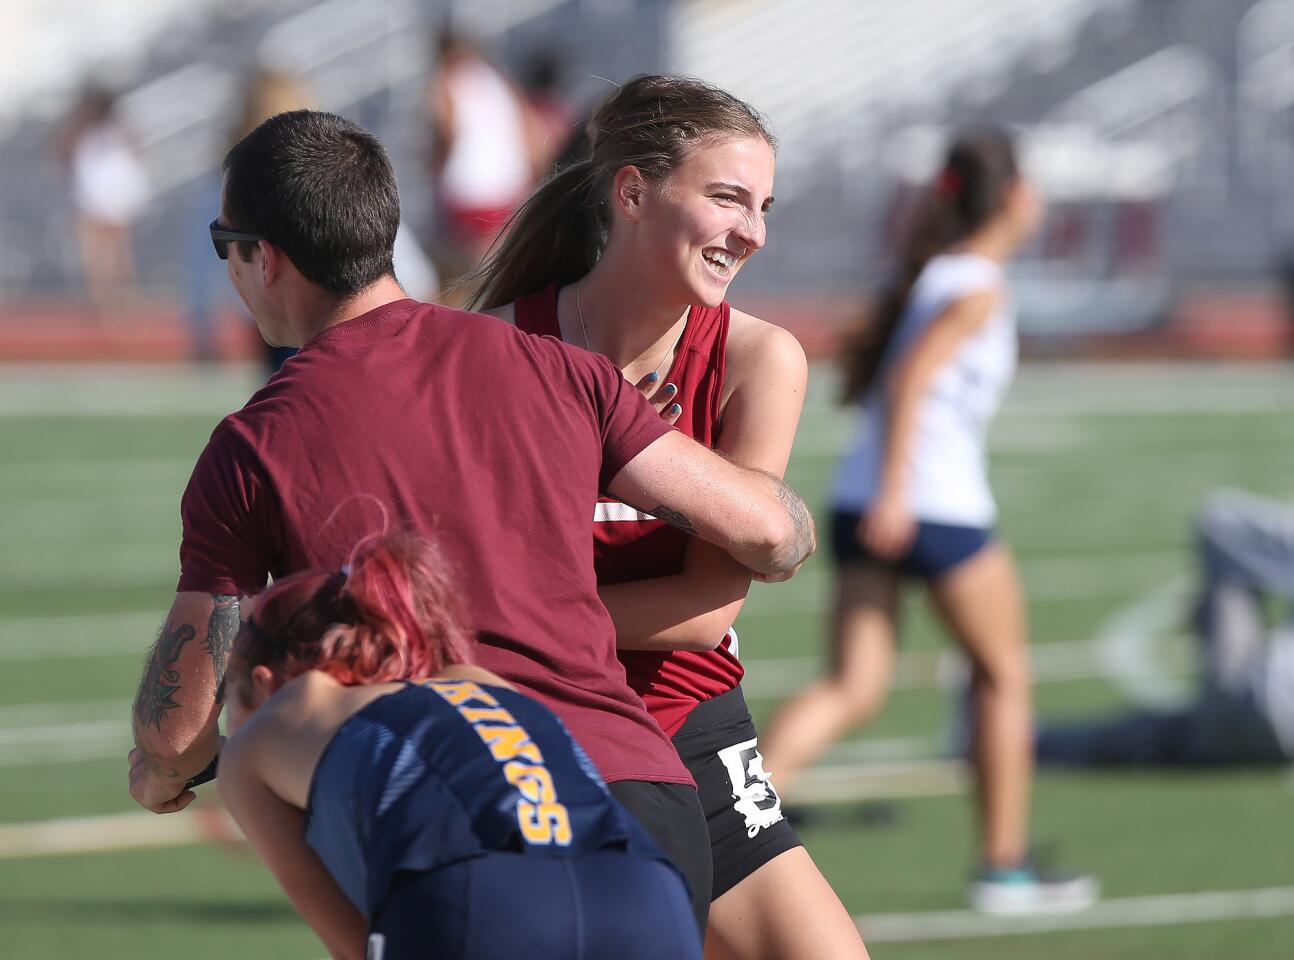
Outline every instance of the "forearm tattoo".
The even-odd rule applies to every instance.
[[[195,628],[188,624],[167,625],[163,626],[148,660],[135,705],[135,714],[140,727],[155,726],[160,732],[165,714],[181,706],[173,697],[180,688],[181,676],[177,666],[180,655],[185,645],[196,636]]]
[[[662,504],[648,512],[653,516],[685,531],[690,534],[695,534],[695,529],[689,518],[679,512]]]
[[[178,779],[181,775],[177,768],[165,766],[152,754],[139,743],[137,737],[136,747],[144,759],[146,765],[153,774],[168,779]]]
[[[240,627],[239,604],[237,595],[211,595],[215,606],[209,619],[205,646],[212,659],[216,688],[216,702],[220,704],[223,700],[223,682],[228,655]]]

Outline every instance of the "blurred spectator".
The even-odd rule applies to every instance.
[[[553,164],[575,131],[576,112],[560,91],[561,70],[559,57],[555,49],[545,48],[532,55],[522,75],[521,85],[524,92],[527,117],[527,127],[533,181],[537,181],[547,176]]]
[[[1197,542],[1202,579],[1195,619],[1199,642],[1202,674],[1197,697],[1188,705],[1173,711],[1137,711],[1121,717],[1079,725],[1044,727],[1037,737],[1037,756],[1040,763],[1103,766],[1202,766],[1285,763],[1294,756],[1294,505],[1226,489],[1212,494],[1198,511]],[[1265,615],[1270,602],[1284,606],[1282,623],[1269,629]]]
[[[223,148],[211,171],[197,186],[192,196],[186,238],[188,246],[186,260],[186,306],[195,360],[209,362],[216,359],[216,317],[221,308],[230,301],[229,287],[222,264],[214,258],[206,227],[219,208],[222,177],[220,166],[224,153]],[[263,120],[279,112],[313,105],[313,100],[300,79],[288,72],[261,68],[250,72],[245,81],[241,106],[225,148],[235,143]],[[290,353],[280,356],[257,339],[272,373]]]
[[[231,148],[265,120],[277,114],[299,109],[314,109],[318,105],[302,79],[293,73],[272,68],[261,67],[253,72],[246,87],[243,110],[238,127],[230,143]],[[270,345],[262,340],[264,355],[271,376],[283,363],[297,352],[296,348]]]
[[[245,88],[242,111],[230,142],[230,146],[237,143],[265,120],[280,113],[298,109],[316,109],[315,99],[303,79],[294,73],[276,68],[258,67],[248,77]]]
[[[1286,356],[1294,358],[1294,246],[1289,246],[1284,249],[1279,259],[1277,270],[1278,277],[1283,295],[1286,324],[1285,336],[1286,348]]]
[[[1031,856],[1029,841],[1033,725],[1024,601],[1014,558],[995,532],[997,509],[988,478],[987,429],[1016,370],[1016,311],[1005,278],[1006,264],[1032,239],[1042,222],[1042,199],[1018,165],[1015,147],[1004,130],[985,129],[964,132],[950,143],[942,166],[923,192],[902,245],[897,276],[853,341],[845,357],[845,399],[860,406],[855,439],[839,465],[831,494],[831,547],[836,566],[836,600],[829,672],[784,704],[765,730],[765,766],[789,794],[801,773],[835,741],[876,714],[892,687],[904,592],[913,581],[924,586],[943,625],[971,662],[971,752],[980,862],[968,891],[973,908],[991,914],[1018,914],[1083,909],[1095,900],[1099,886],[1092,877],[1054,872]]]
[[[58,152],[68,172],[70,191],[76,217],[76,231],[82,271],[88,295],[96,307],[102,308],[134,295],[137,283],[130,228],[142,211],[150,195],[149,184],[129,132],[115,114],[115,97],[109,90],[93,86],[86,89],[70,113],[58,136]]]
[[[1158,211],[1154,203],[1147,201],[1129,201],[1119,204],[1116,211],[1115,262],[1120,273],[1148,273],[1157,265],[1158,253]]]
[[[438,66],[429,81],[428,108],[433,135],[432,166],[437,207],[436,250],[445,276],[456,277],[477,264],[531,185],[532,162],[529,154],[525,105],[509,80],[472,44],[449,29],[440,35]]]

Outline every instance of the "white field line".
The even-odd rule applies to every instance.
[[[76,763],[120,758],[123,763],[132,743],[129,717],[131,705],[129,700],[111,700],[0,706],[0,768]]]
[[[1181,598],[1188,586],[1186,577],[1178,577],[1117,610],[1102,623],[1092,643],[1103,674],[1109,677],[1135,702],[1147,707],[1167,708],[1181,704],[1191,696],[1191,688],[1180,675],[1165,670],[1162,646],[1155,640],[1182,618]],[[1181,638],[1183,650],[1189,650],[1194,638]]]
[[[46,618],[0,619],[0,662],[36,662],[48,660],[126,656],[144,657],[163,620],[164,612],[159,608],[158,612],[99,614]],[[763,619],[824,613],[827,607],[821,602],[765,604],[760,608],[744,610],[738,623]],[[781,663],[792,667],[796,663],[812,664],[818,662],[815,656],[787,660],[746,658],[747,667],[764,663]],[[1073,595],[1067,592],[1051,598],[1034,595],[1029,598],[1031,603],[1073,599]],[[1051,656],[1059,656],[1066,642],[1035,645],[1034,652],[1057,648]],[[1126,587],[1114,586],[1111,595],[1124,595]],[[1112,640],[1117,641],[1120,635],[1113,633]]]
[[[142,813],[60,819],[0,825],[0,858],[71,854],[177,845],[236,835],[236,829],[221,811],[206,807],[163,817]],[[919,796],[961,791],[960,763],[906,763],[868,764],[866,771],[856,764],[814,769],[806,774],[796,797],[810,803],[878,797]]]
[[[0,503],[0,527],[8,544],[29,550],[60,551],[64,556],[75,547],[92,550],[99,546],[141,537],[141,531],[167,555],[176,553],[179,535],[178,511],[183,481],[160,493],[142,493],[136,489],[80,491],[60,498],[43,491],[38,499],[24,500],[9,498]],[[1077,534],[1081,545],[1114,553],[1126,550],[1128,537],[1141,524],[1152,521],[1171,521],[1174,534],[1185,535],[1189,515],[1205,487],[1175,493],[1148,489],[1085,495],[1080,501],[1036,484],[1001,500],[1010,507],[1006,520],[1011,545],[1054,550],[1074,547]],[[820,530],[821,550],[826,551],[825,531]],[[168,538],[164,544],[155,538],[163,534]]]
[[[1040,453],[1051,459],[1057,451],[1091,449],[1090,455],[1066,460],[1075,472],[1105,473],[1119,465],[1136,467],[1138,473],[1158,471],[1171,474],[1178,461],[1189,460],[1194,468],[1228,464],[1247,453],[1256,456],[1250,448],[1200,449],[1198,436],[1182,438],[1188,442],[1182,447],[1165,446],[1159,437],[1155,446],[1113,449],[1099,444],[1100,438],[1086,435],[1082,429],[1061,419],[1062,427],[1050,421],[1036,429],[1013,428],[996,432],[990,438],[991,453]],[[193,468],[193,457],[134,457],[38,458],[25,460],[9,455],[0,465],[0,491],[23,487],[41,491],[44,487],[65,488],[79,477],[93,476],[110,490],[170,489],[187,479]],[[850,432],[822,428],[801,431],[794,448],[794,458],[839,457],[853,437]],[[1039,467],[1031,463],[1014,463],[995,468],[999,476],[1034,472]],[[1280,454],[1280,450],[1260,453],[1266,459]],[[66,495],[75,496],[79,491],[73,486]]]
[[[1084,912],[1049,916],[991,917],[963,910],[904,913],[876,913],[854,917],[866,943],[903,943],[1053,933],[1063,930],[1101,930],[1235,920],[1261,920],[1294,915],[1294,885],[1246,890],[1221,890],[1101,900]],[[190,844],[237,836],[237,827],[217,810],[200,809],[172,815],[126,814],[0,825],[0,858],[95,853]]]
[[[990,447],[1001,442],[1000,450],[1027,452],[1031,449],[1063,451],[1073,449],[1085,442],[1085,435],[1103,419],[1128,417],[1166,419],[1164,436],[1188,442],[1193,434],[1188,426],[1176,421],[1193,416],[1224,417],[1283,417],[1294,411],[1294,395],[1282,397],[1256,394],[1209,395],[1199,397],[1164,398],[1113,398],[1089,402],[1061,398],[1028,400],[1012,395],[996,416],[990,429]],[[841,438],[850,438],[859,425],[856,412],[815,407],[811,397],[806,403],[799,425],[800,434],[829,433]],[[1053,424],[1064,424],[1065,436],[1053,439],[1043,435]],[[1038,447],[1031,447],[1026,441],[1030,433],[1038,439]],[[1000,430],[1002,439],[994,439]]]
[[[1288,371],[1276,365],[1210,366],[1175,364],[1100,365],[1096,364],[1027,364],[1022,367],[1006,404],[1006,416],[1180,415],[1194,413],[1250,413],[1294,409],[1294,385],[1289,382]],[[70,365],[65,367],[0,365],[0,416],[64,415],[101,416],[202,414],[222,414],[238,408],[261,382],[258,370],[250,365],[211,371],[182,367],[165,368]],[[810,382],[810,410],[832,411],[838,381],[828,365],[815,366]]]
[[[6,591],[33,589],[124,588],[174,584],[179,579],[178,538],[165,541],[116,542],[75,548],[65,544],[0,553],[0,583]]]
[[[1116,597],[1153,588],[1180,568],[1184,560],[1181,550],[1171,550],[1033,558],[1021,566],[1028,603]],[[823,612],[830,608],[827,601],[833,577],[830,571],[821,569],[802,573],[786,584],[753,585],[742,614],[793,615]]]
[[[891,763],[930,760],[938,758],[937,744],[933,738],[925,736],[902,736],[904,737],[872,738],[842,742],[831,747],[828,753],[828,765],[869,764],[876,765],[886,761]]]
[[[5,531],[6,541],[12,543],[37,544],[54,539],[68,540],[79,532],[81,536],[74,543],[83,544],[92,539],[105,511],[112,513],[109,522],[133,530],[137,536],[140,524],[156,524],[161,517],[173,522],[176,533],[174,548],[178,543],[179,505],[183,487],[179,485],[158,493],[142,493],[137,490],[113,490],[100,488],[78,491],[62,497],[55,497],[44,491],[39,498],[20,500],[7,497],[0,505],[0,525]]]
[[[1118,394],[1103,397],[1051,396],[1035,391],[1012,391],[994,420],[991,430],[1028,424],[1047,424],[1065,420],[1083,422],[1109,417],[1184,418],[1195,416],[1282,416],[1294,411],[1294,385],[1286,384],[1280,391],[1270,391],[1262,389],[1223,391],[1204,389],[1197,394],[1154,395]],[[858,415],[855,411],[833,406],[830,398],[816,396],[810,390],[800,422],[801,430],[856,428]],[[1190,435],[1188,426],[1171,422],[1164,425],[1175,435]]]
[[[138,613],[89,614],[63,617],[0,619],[0,662],[18,662],[134,655],[142,661],[164,620],[165,612],[159,608],[156,612]]]
[[[1042,420],[1010,420],[1011,424],[1036,424],[1037,428],[1006,427],[996,426],[988,439],[989,454],[1039,454],[1041,458],[1059,458],[1079,473],[1096,473],[1117,469],[1120,465],[1136,467],[1138,472],[1168,472],[1171,464],[1188,458],[1198,468],[1220,465],[1244,456],[1268,459],[1282,454],[1279,450],[1254,451],[1252,444],[1240,444],[1219,449],[1202,448],[1199,435],[1181,435],[1181,444],[1168,444],[1158,435],[1153,447],[1135,446],[1128,442],[1114,447],[1091,430],[1086,431],[1063,418]],[[841,455],[854,440],[855,433],[833,424],[815,428],[800,427],[793,450],[794,458],[833,458]],[[1037,469],[1032,462],[996,467],[997,472]],[[1273,413],[1273,417],[1287,417],[1289,412]],[[1083,451],[1082,457],[1068,454]]]
[[[86,724],[67,724],[13,731],[14,737],[0,737],[0,768],[13,767],[21,768],[57,764],[71,764],[117,758],[125,769],[127,756],[133,744],[128,721],[120,720]]]
[[[1092,553],[1034,559],[1023,566],[1027,600],[1030,604],[1125,596],[1130,589],[1149,589],[1182,564],[1181,550],[1143,552]],[[0,582],[9,590],[46,587],[149,586],[165,584],[179,577],[174,562],[174,545],[123,545],[82,554],[58,564],[53,556],[33,566],[33,556],[0,556]],[[88,629],[100,638],[120,630],[140,631],[140,652],[160,624],[164,612],[159,607],[152,624],[146,624],[142,613],[90,615],[80,618],[31,618],[16,621],[0,617],[0,660],[41,659],[28,652],[66,640],[80,644],[74,635]],[[742,620],[824,613],[828,608],[827,598],[832,579],[831,571],[820,570],[802,573],[787,584],[754,585],[741,615]],[[112,644],[105,640],[102,646],[87,650],[86,655],[107,651]],[[41,639],[23,631],[36,631]],[[114,652],[130,652],[124,646]]]
[[[131,813],[0,825],[0,858],[28,857],[130,850],[153,847],[164,847],[201,842],[218,836],[219,825],[212,823],[213,815],[225,821],[230,831],[237,831],[223,813],[202,808],[164,816],[147,813]]]
[[[1107,656],[1108,648],[1123,643],[1157,643],[1144,660],[1162,674],[1187,675],[1193,668],[1186,655],[1191,638],[1183,635],[1167,636],[1130,633],[1122,638],[1106,632],[1094,640],[1060,641],[1033,645],[1030,650],[1033,682],[1037,684],[1072,682],[1076,680],[1105,679],[1127,682],[1120,674],[1124,664]],[[747,673],[741,684],[747,699],[771,699],[785,697],[822,674],[824,661],[817,656],[743,660]],[[965,669],[963,656],[954,648],[936,650],[900,651],[892,690],[945,689],[954,683]]]
[[[194,367],[154,368],[80,365],[27,367],[22,365],[0,366],[0,416],[25,417],[47,415],[66,415],[87,417],[209,415],[217,418],[240,407],[263,381],[263,374],[253,365],[207,370]]]
[[[10,705],[0,706],[0,728],[46,725],[57,722],[84,722],[117,718],[128,724],[132,702],[126,699],[97,700],[82,700],[62,702]]]
[[[1107,899],[1080,913],[1030,917],[994,918],[962,910],[856,916],[855,921],[868,944],[955,940],[1028,935],[1064,931],[1130,928],[1247,919],[1267,919],[1294,915],[1294,886]],[[237,829],[224,814],[209,807],[162,817],[140,813],[0,825],[0,858],[34,857],[174,846],[237,836]]]
[[[929,759],[850,763],[835,763],[816,766],[806,771],[795,786],[792,798],[796,804],[815,805],[841,803],[886,798],[902,798],[953,795],[965,792],[969,780],[964,763],[954,760]],[[775,770],[772,778],[776,785]]]
[[[125,754],[129,748],[129,700],[51,703],[0,707],[0,767],[91,761]],[[1040,644],[1032,649],[1033,676],[1036,684],[1107,678],[1119,682],[1103,652],[1108,639]],[[822,660],[810,657],[747,660],[743,690],[748,700],[775,699],[790,695],[821,674]],[[960,654],[952,649],[899,652],[894,685],[895,691],[949,689],[965,668]],[[833,748],[827,770],[852,769],[860,761],[893,761],[931,758],[937,751],[929,737],[886,738],[848,742]],[[1185,653],[1188,637],[1163,638],[1176,646],[1161,652],[1152,661],[1160,671],[1188,672]]]
[[[52,744],[56,745],[66,740],[94,740],[117,739],[128,725],[124,718],[119,721],[96,721],[35,726],[29,726],[19,729],[0,729],[0,748],[17,744],[42,747]]]
[[[1003,918],[989,917],[969,911],[948,911],[867,915],[854,918],[867,944],[971,939],[976,938],[1027,935],[1063,931],[1113,929],[1233,920],[1274,918],[1294,915],[1294,887],[1272,887],[1254,889],[1130,897],[1100,901],[1084,912],[1058,915]]]
[[[195,458],[187,456],[149,457],[111,455],[96,457],[22,459],[8,455],[0,465],[0,491],[20,483],[38,486],[60,485],[70,478],[93,477],[98,482],[120,483],[137,486],[178,473],[185,480],[192,471]]]
[[[70,854],[184,844],[237,835],[236,829],[219,808],[205,807],[161,817],[145,813],[135,813],[27,822],[0,825],[0,858]],[[921,761],[831,765],[808,770],[797,788],[795,801],[814,804],[866,799],[940,795],[963,792],[965,780],[962,763],[947,761]]]

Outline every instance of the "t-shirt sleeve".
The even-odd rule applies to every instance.
[[[640,392],[624,378],[618,369],[606,358],[583,352],[574,355],[574,362],[583,366],[582,374],[590,385],[597,413],[603,453],[599,487],[603,490],[624,467],[650,444],[673,430]]]
[[[181,572],[177,592],[192,591],[220,594],[252,595],[264,588],[275,555],[273,531],[280,529],[278,498],[258,458],[226,422],[216,429],[197,462],[181,501],[182,538],[179,551]]]

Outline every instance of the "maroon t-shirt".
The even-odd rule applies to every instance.
[[[274,578],[309,567],[340,568],[363,536],[403,526],[435,537],[450,558],[481,642],[478,661],[555,710],[607,778],[692,783],[670,743],[629,686],[615,652],[614,626],[598,597],[588,522],[601,489],[641,450],[671,430],[606,358],[523,333],[492,318],[402,300],[328,329],[310,341],[242,410],[225,418],[212,434],[183,496],[180,591],[255,594]]]

